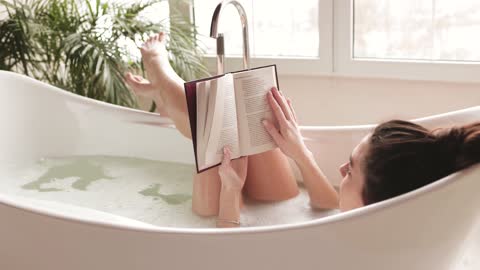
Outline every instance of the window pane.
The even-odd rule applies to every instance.
[[[476,0],[457,0],[453,1],[439,0],[435,0],[435,7],[434,34],[434,59],[465,60],[476,61],[480,61],[480,1]]]
[[[255,52],[258,55],[273,56],[310,56],[314,57],[318,56],[319,50],[318,6],[319,0],[305,0],[289,1],[267,0],[257,1],[254,7],[254,30]]]
[[[318,57],[319,53],[318,4],[320,0],[301,0],[301,5],[294,1],[262,0],[263,1],[245,0],[240,1],[246,10],[249,21],[251,54],[254,56],[289,56]],[[222,15],[219,25],[219,30],[225,33],[226,54],[230,55],[235,54],[240,55],[242,52],[242,39],[240,21],[235,9],[233,6],[229,6]],[[211,18],[218,1],[206,0],[195,0],[195,21],[200,33],[204,37],[202,40],[211,54],[215,54],[215,40],[208,38],[210,28]]]
[[[465,60],[472,61],[480,61],[480,11],[480,0],[459,0],[455,1],[439,0],[354,0],[354,57],[361,58],[404,59],[459,61]]]

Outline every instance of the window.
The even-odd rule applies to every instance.
[[[479,24],[478,13],[472,12],[468,24],[459,10],[473,10],[477,5],[474,0],[461,0],[450,3],[442,0],[405,0],[401,1],[379,0],[335,0],[334,17],[334,73],[346,76],[375,77],[421,80],[480,82],[480,63],[474,61],[478,58],[479,46],[470,44],[475,41]]]
[[[480,2],[476,0],[411,0],[407,1],[389,0],[354,0],[354,58],[427,60],[442,61],[480,61]]]
[[[244,6],[249,20],[251,65],[258,66],[276,63],[279,74],[300,75],[311,75],[332,73],[332,60],[333,0],[300,0],[296,1],[254,0],[237,0]],[[241,68],[242,41],[240,21],[234,6],[228,6],[220,19],[219,30],[225,34],[226,70],[231,70]],[[211,70],[215,70],[215,40],[209,37],[210,26],[213,12],[220,0],[193,0],[195,21],[199,31],[203,48],[207,48],[207,64]]]
[[[460,81],[480,82],[480,40],[480,0],[402,0],[298,0],[294,1],[256,0],[237,0],[245,7],[249,20],[251,43],[252,66],[276,63],[280,73],[292,75],[314,75],[325,74],[345,76],[380,77],[407,79]],[[233,6],[229,6],[221,18],[220,27],[221,32],[225,32],[227,67],[232,62],[238,69],[241,65],[242,42],[240,31],[240,21]],[[220,0],[193,0],[195,19],[205,47],[210,56],[206,59],[211,68],[215,66],[215,40],[208,38],[212,14]]]
[[[301,6],[295,1],[264,0],[260,1],[248,0],[240,0],[246,11],[249,21],[249,29],[251,38],[250,45],[252,56],[271,57],[302,57],[319,58],[319,25],[318,21],[319,7],[319,0],[301,0]],[[240,33],[241,25],[236,9],[231,5],[226,7],[219,23],[219,31],[225,33],[225,41],[227,53],[239,55],[242,53],[242,42]],[[215,54],[215,44],[213,39],[208,39],[212,15],[219,1],[205,0],[194,0],[195,21],[208,53]]]

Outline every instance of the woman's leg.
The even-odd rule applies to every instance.
[[[184,81],[175,73],[168,60],[168,53],[165,48],[165,35],[162,33],[151,37],[144,45],[141,49],[142,58],[149,80],[143,78],[129,73],[125,77],[126,81],[137,95],[153,99],[157,105],[157,111],[162,115],[168,115],[173,121],[178,130],[187,138],[191,138],[189,122],[185,96],[183,87]],[[221,185],[220,178],[218,172],[218,166],[199,174],[195,174],[193,178],[192,211],[201,216],[212,216],[218,214],[219,205],[219,197]]]
[[[144,80],[140,77],[127,74],[126,81],[133,89],[136,94],[153,98],[157,104],[163,104],[160,109],[167,113],[179,131],[187,138],[191,138],[187,106],[183,85],[184,81],[175,73],[168,60],[168,53],[165,48],[165,35],[161,33],[150,38],[141,49],[143,61],[149,80]],[[299,192],[286,158],[278,149],[249,157],[249,165],[246,187],[246,193],[256,199],[265,200],[283,200],[294,196]],[[221,184],[217,167],[194,176],[192,207],[195,213],[204,216],[218,215],[218,201]]]
[[[279,201],[289,199],[296,196],[299,192],[297,183],[287,158],[278,148],[273,150],[259,154],[249,156],[247,177],[244,189],[245,194],[254,199],[264,201]]]
[[[184,80],[178,76],[171,66],[168,59],[168,53],[165,47],[165,33],[160,33],[149,38],[141,48],[142,60],[149,80],[145,80],[139,76],[134,76],[128,73],[125,77],[126,82],[131,86],[133,90],[137,95],[152,98],[155,102],[173,121],[177,129],[187,138],[191,138],[187,107],[183,84]]]

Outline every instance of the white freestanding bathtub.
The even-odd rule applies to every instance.
[[[233,229],[160,227],[126,218],[81,207],[14,196],[0,190],[0,269],[11,270],[22,269],[226,269],[384,269],[455,269],[464,253],[467,239],[474,228],[480,212],[480,167],[476,166],[447,177],[420,189],[392,199],[348,212],[302,222],[258,227],[245,227]],[[114,106],[77,96],[21,75],[0,71],[0,173],[6,166],[33,161],[43,157],[109,155],[192,163],[192,144],[169,126],[168,121],[157,115]],[[341,127],[303,127],[303,135],[327,175],[336,184],[340,181],[337,169],[358,142],[372,127],[372,125]],[[465,123],[480,119],[480,106],[464,110],[417,120],[430,127]]]

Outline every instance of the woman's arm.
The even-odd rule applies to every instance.
[[[267,120],[263,121],[266,129],[282,151],[285,154],[294,160],[298,166],[302,174],[304,183],[310,197],[311,205],[317,208],[338,208],[338,194],[315,162],[313,155],[304,144],[297,122],[296,116],[290,101],[285,99],[275,87],[267,94],[267,98],[272,109],[275,117],[278,122],[279,128],[278,130],[272,123]]]
[[[244,185],[246,177],[248,161],[247,157],[244,157],[231,161],[231,153],[228,148],[224,148],[224,155],[222,163],[219,169],[219,173],[222,184],[220,193],[219,212],[217,222],[217,227],[236,227],[240,225],[240,206],[242,198],[242,189]]]
[[[217,220],[217,227],[236,227],[240,225],[240,203],[242,194],[240,190],[226,188],[222,186],[220,194],[219,208],[219,212]]]
[[[339,208],[339,201],[338,194],[319,167],[314,159],[313,155],[309,150],[303,157],[295,161],[301,172],[303,179],[304,184],[307,189],[310,198],[310,202],[312,206],[316,208],[329,209]]]

